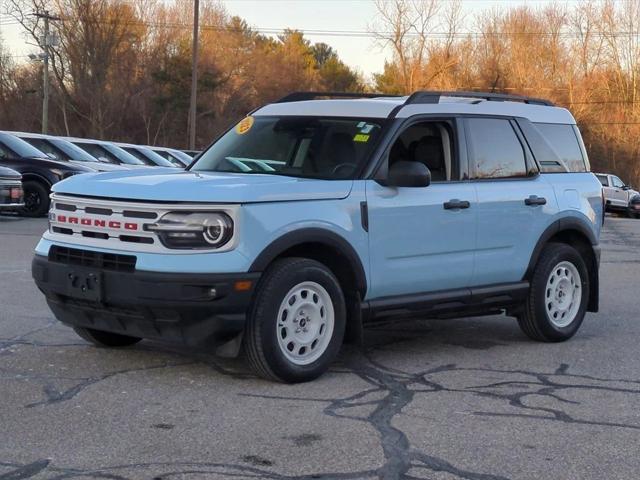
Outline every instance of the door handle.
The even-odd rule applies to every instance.
[[[464,201],[456,199],[453,199],[443,204],[444,209],[450,210],[459,209],[465,209],[470,208],[470,202],[468,201]]]
[[[535,195],[530,196],[524,200],[525,205],[530,206],[546,205],[547,201],[545,197],[539,197]]]

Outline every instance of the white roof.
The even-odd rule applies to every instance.
[[[396,118],[405,118],[419,114],[467,114],[500,115],[526,118],[535,123],[576,124],[575,120],[567,109],[559,107],[531,104],[514,101],[490,101],[473,98],[447,97],[442,95],[438,104],[411,104],[402,107],[396,114]],[[322,116],[368,118],[387,118],[393,109],[404,104],[408,97],[399,97],[317,100],[277,103],[266,105],[253,114],[257,116]]]

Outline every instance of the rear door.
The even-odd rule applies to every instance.
[[[483,118],[465,118],[465,127],[472,181],[477,191],[478,228],[476,245],[475,266],[472,278],[472,286],[488,285],[520,281],[524,275],[536,243],[551,221],[551,217],[557,212],[557,204],[552,186],[539,173],[532,156],[515,121],[507,118]]]
[[[371,281],[368,297],[373,298],[465,288],[469,286],[473,269],[476,228],[476,198],[474,186],[466,179],[466,157],[461,161],[459,144],[461,140],[456,128],[456,122],[452,120],[416,120],[401,131],[386,154],[384,168],[397,160],[424,162],[432,173],[432,183],[426,187],[388,187],[371,180],[366,182],[366,190],[369,218],[370,265]]]

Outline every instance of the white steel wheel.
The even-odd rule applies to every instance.
[[[546,311],[549,321],[557,327],[562,328],[566,327],[572,323],[576,317],[580,308],[582,301],[582,283],[580,273],[574,264],[568,261],[562,261],[555,266],[550,273],[546,284],[545,293],[545,303]]]
[[[296,365],[309,365],[321,357],[329,345],[332,337],[335,323],[335,313],[332,300],[326,289],[321,285],[312,281],[305,281],[294,286],[284,297],[278,311],[277,324],[277,335],[278,345],[282,353],[288,361]]]

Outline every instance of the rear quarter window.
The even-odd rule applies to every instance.
[[[534,123],[535,127],[541,134],[559,158],[564,164],[570,172],[585,172],[588,170],[574,125],[560,124]],[[547,173],[564,171],[564,168],[558,168],[560,165],[545,164],[545,162],[541,162],[541,171]]]

